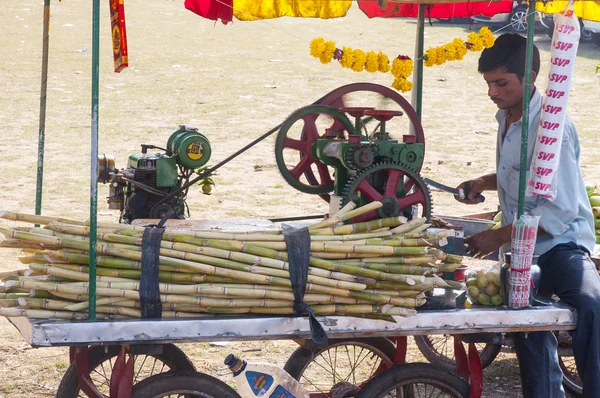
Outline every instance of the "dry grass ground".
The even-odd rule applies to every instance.
[[[102,25],[100,97],[100,153],[114,154],[121,168],[129,154],[137,152],[141,143],[163,144],[180,123],[194,124],[210,139],[213,149],[213,164],[283,121],[295,109],[309,104],[336,87],[353,82],[367,81],[390,85],[390,75],[358,74],[333,64],[324,66],[308,55],[308,43],[319,35],[345,46],[383,51],[390,55],[413,54],[415,21],[401,19],[367,20],[355,5],[347,17],[330,21],[285,19],[247,23],[237,22],[229,26],[203,20],[184,9],[181,0],[127,0],[126,7],[131,66],[120,74],[113,73],[109,35],[108,5],[102,4]],[[44,193],[44,213],[83,219],[89,212],[91,45],[91,2],[53,1],[52,5]],[[0,10],[0,208],[31,213],[34,209],[43,2],[27,0],[3,0]],[[423,174],[451,185],[494,169],[495,108],[486,95],[486,85],[476,71],[477,54],[468,54],[464,60],[425,70],[423,119],[427,148]],[[273,136],[222,168],[216,177],[217,186],[211,196],[202,195],[199,187],[191,192],[189,202],[192,217],[216,219],[259,218],[325,213],[328,205],[315,196],[300,194],[284,182],[274,164]],[[68,363],[67,349],[31,349],[5,319],[0,319],[0,398],[52,396]],[[600,75],[593,74],[600,55],[600,49],[590,44],[580,46],[569,106],[570,114],[578,128],[582,147],[582,170],[587,181],[599,183],[597,137],[600,120]],[[282,365],[296,345],[288,341],[235,343],[223,348],[206,344],[186,344],[184,348],[198,368],[209,372],[218,367],[229,351]],[[515,356],[506,353],[486,371],[485,397],[519,397]],[[490,197],[484,204],[466,209],[445,194],[433,194],[436,214],[462,214],[496,209],[497,201]],[[426,27],[426,46],[438,45],[468,34],[468,25],[436,24]],[[542,78],[538,85],[544,87],[549,57],[550,38],[540,34],[535,40],[542,53]],[[99,219],[117,220],[117,213],[105,209],[106,187],[100,186]],[[5,250],[0,257],[0,271],[17,267],[14,251]],[[416,350],[411,349],[411,360],[422,360]]]

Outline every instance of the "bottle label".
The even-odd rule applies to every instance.
[[[267,391],[273,383],[273,377],[267,374],[258,372],[248,371],[246,374],[246,378],[253,393],[256,396],[262,397]]]
[[[278,385],[276,389],[274,391],[270,396],[269,398],[296,398],[295,396],[280,385]]]

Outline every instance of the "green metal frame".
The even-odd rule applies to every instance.
[[[93,12],[92,53],[92,88],[91,131],[91,164],[90,211],[89,226],[90,230],[89,247],[89,311],[88,318],[91,322],[96,320],[96,247],[97,238],[96,234],[97,230],[97,193],[98,177],[97,173],[98,161],[98,137],[99,115],[99,56],[100,34],[100,0],[93,0]]]
[[[536,0],[529,0],[528,21],[525,68],[524,83],[524,95],[523,104],[522,127],[521,144],[520,163],[519,186],[518,209],[517,218],[521,217],[524,213],[524,207],[525,195],[527,180],[526,182],[527,151],[529,127],[529,113],[531,82],[531,78],[533,55],[535,26]]]
[[[45,130],[46,110],[47,88],[49,49],[49,32],[50,10],[50,0],[44,0],[43,32],[42,63],[40,98],[39,128],[38,147],[37,172],[36,191],[35,214],[40,216],[42,207],[43,172],[45,145]]]

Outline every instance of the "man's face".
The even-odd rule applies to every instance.
[[[491,71],[483,73],[483,76],[488,85],[488,94],[491,100],[497,105],[499,109],[508,109],[518,105],[523,100],[523,81],[520,80],[516,74],[507,72],[506,67],[499,67]]]

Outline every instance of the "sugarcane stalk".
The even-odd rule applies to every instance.
[[[361,262],[376,263],[401,264],[405,265],[414,264],[418,264],[434,262],[437,260],[435,256],[431,255],[426,255],[424,256],[411,256],[377,257],[362,257],[359,259]]]
[[[405,217],[401,216],[389,217],[362,222],[327,228],[311,229],[315,235],[344,235],[368,232],[378,230],[382,228],[393,228],[407,221]]]
[[[31,309],[6,308],[0,308],[0,316],[11,317],[25,317],[33,319],[55,319],[78,320],[83,320],[88,318],[87,313],[77,313],[66,311],[37,310]],[[110,315],[99,315],[96,320],[105,320],[118,319],[120,318]]]
[[[201,274],[184,273],[165,271],[159,271],[158,275],[159,281],[164,282],[197,283],[236,283],[234,279]],[[137,270],[121,269],[98,267],[96,269],[97,275],[106,276],[110,276],[129,279],[139,280],[141,276],[141,271]],[[79,272],[88,273],[89,267],[83,265],[65,264],[59,263],[57,264],[53,264],[54,267],[64,268]]]
[[[449,286],[451,288],[455,290],[460,290],[463,288],[463,284],[459,282],[452,280],[445,280],[445,281]]]
[[[26,242],[21,240],[15,239],[7,239],[0,242],[0,248],[26,249],[42,250],[46,248],[41,245],[36,243]]]
[[[384,246],[407,247],[428,247],[435,246],[435,240],[430,238],[431,239],[413,238],[405,238],[401,239],[386,239],[388,240],[380,239],[371,239],[365,240],[364,245]]]
[[[2,299],[0,296],[0,308],[15,307],[19,305],[18,300],[19,299]]]
[[[0,299],[17,299],[23,297],[29,297],[29,294],[27,293],[0,293]]]
[[[439,271],[442,272],[453,272],[457,269],[463,264],[459,263],[444,263],[439,266]]]
[[[308,230],[312,230],[329,227],[339,223],[350,219],[363,214],[370,211],[375,210],[383,206],[382,202],[376,201],[347,212],[339,216],[332,217],[326,220],[308,226]]]
[[[344,265],[355,266],[355,267],[371,269],[389,273],[394,273],[414,275],[425,275],[439,272],[438,268],[434,266],[412,265],[402,265],[382,263],[366,263],[359,261],[348,261],[343,263]]]
[[[126,298],[116,297],[101,297],[96,300],[96,306],[102,306],[119,304],[120,305],[125,301],[131,301],[135,302],[134,300],[130,300]],[[74,311],[79,311],[86,310],[89,306],[89,300],[74,304],[69,302],[64,308],[65,310]]]
[[[54,300],[50,299],[32,298],[19,298],[18,301],[20,308],[33,309],[60,310],[64,310],[71,302],[67,301]]]
[[[354,201],[350,201],[339,210],[330,217],[334,218],[338,218],[351,211],[355,209],[357,205]]]
[[[404,291],[398,290],[391,290],[369,289],[365,289],[364,292],[377,294],[382,295],[413,298],[425,298],[422,291],[408,290]]]
[[[37,256],[33,255],[21,255],[23,256],[18,256],[17,259],[23,264],[39,263],[43,263],[44,261],[45,260],[40,260]]]
[[[184,303],[211,306],[240,307],[240,306],[273,307],[284,307],[290,305],[290,301],[269,299],[217,299],[195,296],[190,296],[178,294],[161,294],[160,297],[161,302],[167,302]],[[30,281],[17,282],[23,287],[33,289],[43,289],[52,292],[60,292],[72,294],[87,294],[87,287],[61,284],[53,284],[44,282]],[[98,296],[113,297],[122,297],[137,300],[139,300],[139,291],[125,289],[98,287],[97,292]],[[119,282],[104,282],[99,285],[101,286],[106,283],[110,286],[120,284]],[[127,284],[121,283],[123,285]]]
[[[406,223],[394,228],[391,230],[392,234],[404,234],[409,233],[415,229],[420,227],[426,223],[426,218],[422,217],[423,218],[417,218],[410,221]]]
[[[38,215],[25,214],[21,213],[17,213],[4,210],[0,210],[0,218],[13,221],[18,221],[25,222],[33,224],[38,224],[45,225],[53,221],[57,221],[69,224],[79,225],[83,225],[83,223],[79,221],[56,217],[50,217]]]
[[[19,276],[24,275],[24,274],[26,270],[27,272],[28,268],[24,268],[20,269],[17,269],[5,271],[0,272],[0,280],[2,280],[4,278],[11,276]]]

